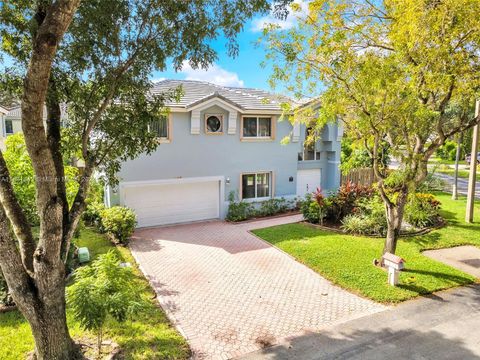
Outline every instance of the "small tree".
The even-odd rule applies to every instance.
[[[287,31],[280,31],[273,25],[264,30],[269,53],[267,58],[274,61],[273,84],[279,81],[287,84],[287,88],[300,97],[313,94],[319,96],[318,100],[307,104],[322,104],[319,109],[306,105],[295,112],[295,117],[309,123],[314,122],[319,129],[330,121],[342,121],[348,136],[364,146],[372,160],[380,194],[385,205],[388,227],[383,253],[395,253],[408,194],[416,189],[426,178],[428,160],[447,139],[476,125],[480,120],[471,113],[480,84],[480,60],[478,53],[480,42],[480,0],[432,1],[428,0],[340,1],[319,0],[310,2],[307,16],[301,15],[297,26]],[[389,169],[380,162],[383,142],[389,143],[391,155],[400,160],[400,169]],[[458,116],[451,117],[452,109]]]
[[[139,296],[138,292],[135,286],[135,277],[130,267],[120,267],[120,261],[112,250],[105,254],[101,255],[88,266],[78,268],[75,273],[75,282],[67,290],[67,302],[71,307],[73,311],[74,317],[81,325],[85,329],[95,332],[97,336],[97,346],[98,356],[100,356],[103,336],[103,328],[109,316],[117,321],[122,322],[126,320],[129,316],[139,311],[142,307],[143,301]]]

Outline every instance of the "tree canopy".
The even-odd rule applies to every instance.
[[[280,31],[273,25],[264,30],[264,42],[268,52],[267,59],[275,64],[271,81],[273,86],[281,82],[298,97],[318,97],[319,110],[306,106],[296,111],[296,118],[322,126],[329,121],[341,121],[349,137],[367,149],[373,162],[379,189],[386,206],[389,223],[389,245],[384,250],[394,252],[407,195],[427,177],[427,161],[448,138],[477,124],[479,120],[472,114],[480,83],[480,60],[478,51],[480,43],[480,0],[389,0],[377,1],[315,0],[310,2],[308,14],[298,13],[298,25],[287,31]],[[387,142],[392,155],[400,160],[401,167],[394,171],[382,166],[379,156],[382,142]]]
[[[164,70],[170,65],[177,69],[187,60],[193,68],[209,66],[218,56],[210,43],[221,36],[225,38],[229,55],[237,55],[238,47],[235,39],[248,17],[274,9],[279,16],[285,16],[285,6],[290,0],[191,0],[187,1],[165,0],[94,0],[88,1],[74,0],[0,1],[0,55],[2,72],[0,76],[0,93],[21,100],[22,127],[35,178],[36,204],[40,228],[38,241],[32,236],[32,229],[12,184],[9,169],[0,151],[0,266],[16,303],[29,322],[35,339],[35,355],[37,359],[75,359],[75,348],[69,335],[65,317],[65,261],[72,237],[84,208],[91,176],[97,168],[112,182],[123,160],[156,150],[159,144],[155,136],[148,131],[148,124],[166,111],[165,100],[178,98],[183,90],[177,89],[155,96],[149,93],[151,85],[150,76],[153,70]],[[73,201],[69,204],[65,178],[65,162],[73,157],[84,160],[86,166],[78,177],[78,188]],[[66,116],[61,116],[66,104]],[[44,105],[47,115],[44,120]]]

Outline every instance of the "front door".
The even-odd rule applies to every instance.
[[[314,192],[318,188],[320,188],[321,180],[321,169],[307,169],[303,170],[297,170],[297,196],[304,197],[308,193]]]

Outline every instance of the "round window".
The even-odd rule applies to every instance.
[[[218,116],[209,116],[207,119],[206,123],[207,127],[207,131],[211,133],[221,132],[222,130],[222,123]]]

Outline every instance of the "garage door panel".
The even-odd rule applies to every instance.
[[[149,185],[130,187],[125,187],[123,191],[123,200],[125,205],[133,209],[136,213],[139,227],[151,226],[205,220],[219,217],[219,181],[210,181],[205,182],[174,184],[167,184]]]
[[[321,181],[321,169],[308,169],[304,170],[297,170],[297,196],[303,197],[308,193],[314,192],[318,188],[320,187]]]

